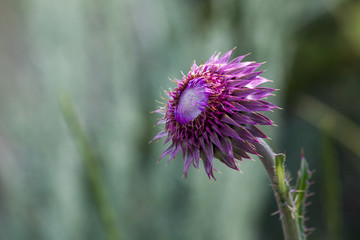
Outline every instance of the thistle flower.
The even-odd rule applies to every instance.
[[[252,143],[258,143],[258,138],[268,138],[256,125],[272,125],[273,123],[270,119],[259,113],[259,111],[269,111],[277,106],[264,100],[274,89],[257,86],[270,80],[259,76],[263,72],[255,70],[263,63],[249,62],[241,62],[245,55],[236,58],[228,62],[233,49],[221,56],[214,53],[205,64],[198,65],[194,62],[189,73],[180,80],[176,80],[177,88],[166,93],[169,98],[166,103],[155,112],[164,116],[157,124],[165,124],[164,130],[158,133],[153,140],[167,137],[164,144],[171,142],[170,146],[164,150],[159,160],[165,156],[170,155],[168,162],[172,159],[182,150],[184,162],[184,172],[185,178],[191,164],[198,169],[200,158],[203,162],[204,168],[209,178],[214,177],[214,158],[218,159],[232,169],[238,170],[238,160],[250,159],[248,153],[259,155]]]

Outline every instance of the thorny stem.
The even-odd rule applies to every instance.
[[[265,141],[262,139],[258,139],[259,143],[254,144],[257,152],[261,155],[259,157],[263,164],[267,172],[271,182],[277,203],[279,209],[283,232],[285,240],[301,240],[301,236],[297,216],[294,215],[295,204],[291,194],[287,194],[287,200],[285,201],[282,200],[276,188],[277,184],[277,181],[275,167],[275,154]]]

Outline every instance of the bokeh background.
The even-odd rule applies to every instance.
[[[71,100],[87,138],[89,151],[94,155],[118,229],[123,239],[246,239],[283,239],[278,215],[270,216],[277,208],[267,176],[258,159],[241,164],[242,174],[228,169],[218,162],[214,165],[223,173],[216,175],[218,181],[209,181],[204,171],[190,170],[187,180],[182,177],[182,163],[181,155],[165,167],[165,161],[155,164],[162,151],[162,143],[147,143],[161,129],[155,126],[158,116],[149,113],[156,109],[163,89],[175,86],[168,78],[179,78],[189,70],[193,60],[205,60],[215,51],[225,52],[236,46],[235,55],[251,53],[246,59],[266,63],[262,68],[265,77],[274,80],[266,86],[281,89],[269,100],[284,108],[268,114],[279,126],[261,128],[273,138],[269,143],[276,152],[286,152],[288,168],[292,176],[296,176],[300,161],[300,151],[303,147],[311,169],[316,169],[313,179],[307,225],[316,229],[308,239],[360,239],[360,2],[353,0],[198,0],[65,0],[61,1],[41,0],[0,0],[0,240],[35,239],[40,240],[75,239],[107,239],[83,158],[84,152],[80,151],[64,120],[59,101],[64,95]]]

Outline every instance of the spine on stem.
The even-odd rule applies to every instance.
[[[259,139],[259,143],[255,144],[256,149],[260,154],[260,158],[267,172],[272,184],[279,211],[284,236],[285,240],[305,240],[310,230],[304,226],[305,216],[304,218],[306,204],[305,202],[308,195],[309,197],[308,189],[310,185],[309,179],[312,173],[308,170],[308,165],[302,153],[301,167],[298,173],[298,177],[295,189],[290,186],[284,163],[285,163],[285,154],[275,154],[263,139]]]

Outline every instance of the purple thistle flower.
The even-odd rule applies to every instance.
[[[237,166],[237,160],[244,158],[250,159],[248,153],[259,155],[252,144],[258,141],[258,138],[268,138],[256,125],[272,125],[273,123],[270,119],[259,113],[259,111],[269,111],[277,106],[263,100],[275,89],[257,86],[270,80],[259,76],[263,71],[254,71],[263,63],[249,62],[240,62],[246,55],[235,58],[228,63],[232,50],[219,57],[220,53],[212,55],[205,64],[198,65],[194,62],[189,73],[180,80],[176,81],[178,87],[166,93],[169,98],[164,106],[153,112],[162,114],[163,118],[156,124],[165,124],[164,130],[157,134],[152,140],[166,137],[165,144],[171,141],[171,145],[164,150],[159,160],[165,156],[170,155],[168,162],[175,157],[178,152],[182,150],[184,162],[184,172],[185,178],[191,163],[197,169],[201,158],[207,175],[215,179],[213,172],[214,168],[213,161],[215,157],[232,169],[239,170]]]

